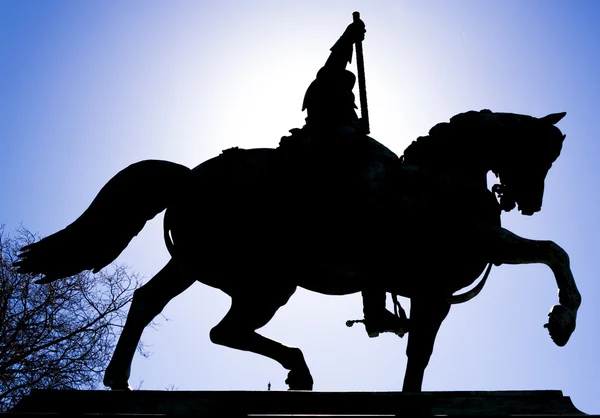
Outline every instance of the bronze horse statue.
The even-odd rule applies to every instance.
[[[42,284],[89,269],[96,272],[113,261],[151,218],[164,211],[164,238],[172,258],[160,272],[135,292],[125,326],[105,374],[104,383],[112,389],[127,389],[131,363],[143,330],[168,302],[197,281],[222,290],[232,298],[231,309],[211,331],[210,338],[214,343],[267,356],[289,370],[286,382],[291,390],[311,390],[314,382],[300,349],[281,344],[257,333],[290,298],[298,286],[323,294],[346,295],[370,288],[408,297],[411,301],[404,391],[421,391],[424,373],[432,352],[436,335],[453,302],[466,299],[453,293],[475,282],[488,266],[506,264],[544,263],[550,267],[557,281],[559,304],[551,309],[546,327],[556,345],[564,346],[575,328],[576,312],[582,301],[571,272],[567,253],[554,242],[524,239],[501,227],[500,213],[517,207],[526,216],[541,210],[546,173],[560,153],[565,136],[555,125],[566,113],[551,114],[541,118],[486,110],[461,113],[433,127],[428,135],[413,141],[400,158],[372,138],[361,152],[362,163],[381,178],[375,194],[354,188],[356,172],[354,161],[341,156],[338,161],[315,161],[305,140],[289,137],[276,149],[230,149],[192,169],[167,161],[149,160],[135,163],[115,175],[102,189],[86,211],[67,228],[23,248],[18,268],[22,273],[43,274]],[[491,170],[500,181],[489,191],[486,177]],[[369,166],[370,155],[387,155],[375,165]]]

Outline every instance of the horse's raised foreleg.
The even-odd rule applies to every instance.
[[[410,313],[411,323],[406,354],[408,358],[403,387],[403,392],[420,392],[422,388],[422,384],[425,370],[429,362],[433,349],[436,336],[441,324],[448,314],[450,307],[449,303],[444,298],[430,297],[425,298],[412,298]]]
[[[302,353],[300,349],[287,346],[258,334],[255,331],[267,324],[279,308],[285,304],[296,290],[296,286],[285,289],[271,288],[259,293],[254,290],[246,293],[236,293],[232,295],[232,306],[221,322],[211,330],[210,337],[212,342],[232,348],[256,353],[270,358],[280,363],[285,369],[290,370],[286,382],[291,390],[312,390],[313,380]]]
[[[130,390],[128,382],[132,360],[144,329],[162,310],[168,302],[188,288],[194,283],[194,279],[186,278],[179,274],[178,265],[171,259],[166,266],[146,284],[135,291],[125,325],[119,339],[114,353],[106,370],[104,378],[104,384],[114,390]]]
[[[565,346],[575,328],[577,311],[581,303],[581,296],[578,290],[570,268],[569,256],[562,248],[552,241],[532,240],[523,238],[501,227],[487,226],[482,227],[484,239],[484,247],[489,254],[490,261],[496,264],[519,264],[542,263],[548,266],[554,274],[558,288],[558,297],[560,305],[554,306],[549,314],[549,321],[546,325],[554,342],[560,346]]]

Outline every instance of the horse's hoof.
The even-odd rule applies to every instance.
[[[117,380],[112,378],[105,375],[103,382],[104,385],[112,390],[114,390],[132,391],[131,387],[128,383],[127,379],[123,379]]]
[[[576,316],[573,310],[561,305],[555,305],[548,314],[549,318],[549,322],[543,326],[547,328],[550,335],[555,344],[562,347],[567,343],[576,326]]]
[[[306,390],[311,391],[313,388],[313,379],[308,369],[302,370],[295,369],[290,371],[287,378],[284,382],[289,385],[289,390]]]

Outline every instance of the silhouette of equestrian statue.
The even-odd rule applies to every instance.
[[[501,212],[517,208],[525,216],[541,211],[546,175],[561,151],[565,136],[556,125],[566,113],[556,113],[541,117],[485,110],[464,112],[436,125],[409,145],[400,157],[369,136],[361,50],[366,28],[357,13],[354,20],[331,49],[331,55],[306,92],[303,108],[307,111],[306,125],[282,138],[278,148],[230,149],[192,169],[170,161],[146,160],[132,164],[118,173],[103,187],[86,211],[68,227],[22,249],[18,271],[42,276],[39,283],[47,283],[88,270],[96,272],[114,261],[151,218],[164,211],[164,242],[172,258],[152,279],[135,291],[127,320],[103,380],[112,389],[128,389],[131,363],[144,328],[162,311],[166,304],[197,281],[226,292],[232,299],[230,311],[210,332],[211,342],[269,357],[289,371],[286,382],[292,390],[313,390],[313,379],[300,349],[282,344],[258,333],[300,287],[327,295],[363,294],[366,332],[372,337],[382,332],[408,333],[407,358],[403,391],[421,391],[425,369],[432,354],[436,335],[452,304],[465,302],[478,294],[493,265],[541,263],[550,267],[558,287],[558,304],[551,309],[546,327],[554,343],[564,347],[575,328],[577,311],[581,302],[566,253],[556,242],[522,238],[501,226]],[[345,68],[351,58],[353,46],[357,47],[362,119],[357,118],[353,89],[356,77]],[[410,298],[410,320],[397,304],[395,315],[385,308],[386,293]],[[483,274],[483,278],[470,292],[456,294]],[[499,182],[489,190],[486,174],[494,172]]]

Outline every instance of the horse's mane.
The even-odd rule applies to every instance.
[[[427,136],[420,136],[405,149],[402,158],[404,163],[409,164],[415,164],[432,168],[445,166],[448,162],[449,152],[457,145],[456,141],[451,140],[459,133],[456,124],[452,121],[439,123],[430,129]]]
[[[515,128],[523,122],[535,119],[531,116],[507,113],[496,113],[486,109],[478,111],[470,111],[458,114],[452,117],[449,122],[438,123],[430,129],[427,136],[419,137],[406,148],[402,157],[404,162],[408,164],[418,164],[433,168],[446,166],[453,161],[449,160],[459,152],[468,153],[475,141],[479,140],[483,132],[489,135],[498,134],[509,129]]]

